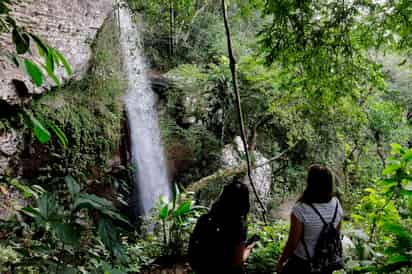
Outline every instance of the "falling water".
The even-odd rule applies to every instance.
[[[124,97],[127,113],[130,131],[131,149],[131,154],[132,162],[136,169],[134,173],[134,189],[133,197],[135,214],[146,214],[150,209],[154,207],[161,197],[168,199],[170,198],[170,187],[168,179],[166,163],[160,135],[159,122],[156,109],[156,95],[153,91],[149,79],[148,81],[146,63],[142,55],[141,42],[138,27],[132,21],[132,17],[130,11],[126,8],[119,8],[119,14],[120,38],[124,61],[124,67],[128,80],[128,88]]]

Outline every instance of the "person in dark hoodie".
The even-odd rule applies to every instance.
[[[225,186],[222,193],[216,202],[212,206],[210,211],[200,217],[190,238],[189,249],[188,255],[191,266],[194,271],[199,274],[239,274],[244,273],[243,265],[255,244],[246,242],[247,232],[247,216],[250,208],[249,193],[248,187],[244,184],[240,182],[239,178],[235,178],[232,183]]]

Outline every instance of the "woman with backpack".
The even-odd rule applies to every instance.
[[[212,206],[210,211],[200,217],[190,238],[188,255],[191,266],[196,273],[201,274],[237,274],[244,273],[243,269],[243,265],[255,243],[247,243],[246,239],[247,235],[247,217],[250,207],[248,187],[235,178],[233,182],[225,186],[222,193],[216,202]]]
[[[277,273],[288,274],[299,274],[314,273],[329,274],[336,270],[343,268],[342,247],[339,231],[343,215],[343,211],[338,198],[333,195],[333,175],[329,169],[320,165],[311,165],[308,170],[307,185],[303,194],[292,209],[289,237],[286,245],[277,265]]]

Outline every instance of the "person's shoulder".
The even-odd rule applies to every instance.
[[[331,201],[331,206],[332,204],[334,209],[335,209],[337,204],[337,212],[338,216],[343,216],[344,214],[344,212],[340,201],[338,197],[334,196],[336,197],[333,197]]]
[[[341,205],[341,203],[338,197],[334,196],[333,198],[332,196],[331,203],[334,205],[338,204],[339,208]]]
[[[292,210],[293,211],[297,210],[301,210],[303,206],[303,203],[299,201],[295,201],[297,202],[293,205]]]
[[[305,209],[305,203],[298,201],[297,201],[292,208],[292,214],[296,217],[301,221],[303,222],[304,221]]]

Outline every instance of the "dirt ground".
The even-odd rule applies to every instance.
[[[289,221],[292,210],[292,209],[298,198],[298,197],[293,196],[284,200],[281,204],[274,212],[274,217],[287,221]]]

